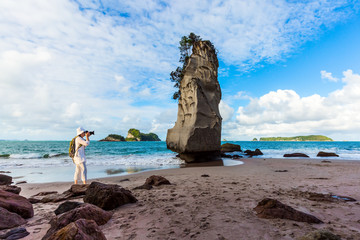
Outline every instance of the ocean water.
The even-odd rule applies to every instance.
[[[9,175],[12,175],[17,181],[38,182],[67,181],[72,181],[74,165],[68,155],[69,141],[0,141],[0,171],[10,171]],[[117,175],[123,175],[136,172],[159,169],[172,168],[177,168],[185,163],[176,157],[177,154],[167,149],[165,142],[103,142],[91,141],[91,144],[86,149],[88,172],[88,178],[96,178]],[[299,152],[307,154],[312,158],[317,158],[316,156],[319,151],[335,152],[341,157],[332,159],[342,160],[360,160],[360,142],[268,142],[236,141],[228,141],[231,143],[239,144],[242,150],[254,150],[258,148],[265,154],[260,158],[282,158],[285,153],[290,153]],[[235,165],[234,161],[224,159],[224,165]],[[243,155],[239,151],[231,154]]]

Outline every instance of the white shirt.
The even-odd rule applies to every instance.
[[[90,143],[90,141],[87,141],[82,138],[83,137],[78,136],[75,140],[75,150],[78,149],[75,154],[74,159],[75,164],[85,163],[86,162],[85,151],[85,147],[89,145]],[[81,143],[82,146],[79,148],[78,148]]]

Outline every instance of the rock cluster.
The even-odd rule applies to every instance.
[[[183,73],[184,75],[179,86],[180,96],[178,106],[178,111],[177,120],[174,127],[168,130],[166,142],[168,148],[175,152],[179,153],[179,157],[187,162],[198,162],[219,159],[220,153],[222,120],[219,110],[219,105],[221,97],[221,91],[218,79],[218,61],[214,47],[209,41],[199,41],[194,43],[191,56],[187,59],[187,63]]]
[[[0,173],[0,230],[12,228],[19,226],[26,223],[26,219],[33,217],[34,213],[33,207],[31,203],[26,198],[19,195],[21,188],[10,184],[12,183],[12,177]],[[12,233],[10,235],[15,235],[18,233]]]

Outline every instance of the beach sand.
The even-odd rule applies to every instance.
[[[338,235],[343,239],[360,239],[360,202],[350,202],[340,201],[336,202],[314,201],[307,199],[302,192],[327,193],[351,197],[360,200],[360,161],[329,160],[332,162],[323,162],[318,159],[273,159],[252,158],[240,160],[245,164],[235,166],[197,167],[161,170],[122,176],[91,180],[105,183],[116,184],[130,190],[138,200],[138,203],[124,205],[113,211],[113,217],[108,223],[100,227],[108,239],[252,239],[296,239],[309,232],[319,229],[326,229]],[[325,224],[311,224],[282,219],[263,219],[258,217],[253,209],[263,198],[273,198],[296,209],[313,215],[322,220]],[[48,221],[55,216],[53,212],[60,203],[34,204],[35,216],[29,220],[25,227],[31,234],[23,239],[40,239],[45,234],[49,227]],[[70,188],[72,182],[67,183],[21,184],[22,191],[20,195],[27,197],[43,191],[54,191],[62,192]],[[152,175],[160,175],[168,179],[172,184],[155,187],[151,190],[133,190],[133,188],[144,184],[146,178]],[[77,200],[82,201],[82,197]]]

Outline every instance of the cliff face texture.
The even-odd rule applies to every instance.
[[[209,41],[200,41],[195,43],[192,50],[192,54],[188,60],[180,86],[180,93],[181,95],[179,99],[177,120],[174,127],[168,130],[166,142],[167,142],[167,147],[173,151],[178,152],[181,158],[188,162],[196,162],[207,161],[219,158],[220,147],[221,143],[221,127],[222,119],[219,112],[219,104],[221,97],[221,90],[218,81],[218,60],[214,49]]]

